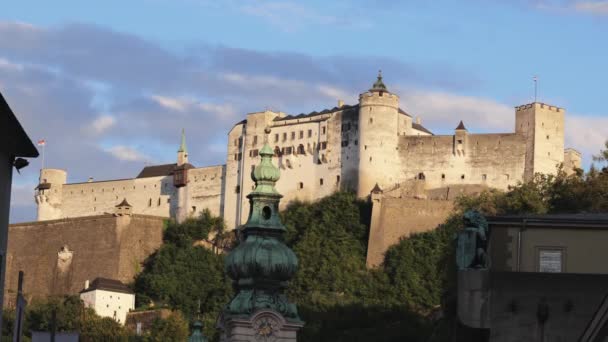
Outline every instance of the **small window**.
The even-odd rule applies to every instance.
[[[417,178],[420,180],[425,180],[425,176],[424,173],[420,172],[422,173],[419,173]]]
[[[300,131],[299,132],[299,139],[303,139],[304,137],[304,131],[302,130]]]
[[[299,182],[298,185],[298,189],[303,189],[303,182]]]
[[[458,144],[462,144],[463,142],[463,140],[457,140]]]
[[[319,182],[320,186],[323,186],[324,181],[323,178],[320,178]]]
[[[274,139],[275,142],[278,142],[279,140],[279,134],[275,134]]]
[[[308,131],[308,138],[311,138],[312,136],[312,131],[310,128]]]
[[[192,206],[192,212],[195,213],[196,211],[197,206],[196,208],[196,206]]]
[[[161,204],[161,199],[159,196],[158,200],[158,204],[156,205],[160,206]]]
[[[297,154],[302,155],[306,154],[305,153],[305,149],[303,145],[301,144],[300,144],[297,149]]]
[[[283,141],[286,141],[287,139],[287,133],[283,133]]]
[[[295,132],[291,132],[291,140],[295,140],[296,133]]]
[[[550,138],[550,136],[548,135],[546,135],[546,139],[549,140]]]
[[[240,193],[240,185],[237,185],[235,188],[235,193],[238,193],[236,194]]]
[[[354,143],[354,145],[358,145],[358,140],[355,140]]]
[[[244,138],[240,137],[238,139],[238,146],[239,148],[242,147],[243,139]]]
[[[373,124],[373,119],[374,118],[370,117],[369,122],[371,124]]]
[[[565,249],[558,247],[554,248],[539,248],[537,254],[538,252],[538,272],[557,273],[563,272],[564,266],[564,259]]]
[[[337,175],[336,180],[337,184],[341,183],[340,182],[340,175]]]
[[[465,175],[463,173],[461,176],[461,180],[464,180],[465,179]]]
[[[152,205],[152,199],[150,198],[148,202],[148,206],[151,207]]]
[[[171,199],[169,198],[167,198],[167,203],[170,203]]]
[[[291,155],[292,153],[292,147],[285,147],[284,150],[284,154],[287,155]]]
[[[256,145],[258,141],[258,136],[256,135],[254,136],[253,137],[253,145]]]
[[[347,147],[349,145],[349,141],[348,140],[344,140],[343,142],[342,140],[341,146],[343,147]]]
[[[322,134],[325,134],[326,132],[326,128],[324,125],[322,128]]]
[[[482,174],[482,181],[486,181],[487,179],[487,175],[486,174]]]
[[[256,149],[252,150],[251,150],[249,154],[251,158],[252,157],[257,157],[259,155],[259,151]]]
[[[370,162],[372,162],[372,156],[370,156],[369,159]]]
[[[446,177],[445,174],[442,174],[441,177],[442,180],[445,180]]]

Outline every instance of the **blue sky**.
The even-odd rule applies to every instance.
[[[47,166],[68,169],[69,181],[133,177],[145,164],[173,162],[181,128],[186,127],[191,158],[197,166],[224,163],[227,130],[246,113],[270,108],[296,114],[335,106],[339,98],[354,104],[358,94],[370,86],[378,69],[382,69],[388,88],[401,96],[401,107],[422,119],[423,124],[436,133],[449,133],[462,118],[469,129],[476,132],[513,131],[514,106],[530,102],[533,97],[533,75],[539,75],[539,100],[567,108],[566,144],[583,152],[586,166],[608,136],[608,118],[605,106],[608,46],[608,1],[476,0],[444,1],[267,1],[141,0],[92,2],[64,1],[46,2],[23,0],[6,3],[0,15],[0,89],[33,139],[47,139]],[[11,222],[35,219],[34,191],[40,160],[15,177]]]

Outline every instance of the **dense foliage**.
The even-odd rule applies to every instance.
[[[214,333],[215,321],[222,307],[231,298],[232,292],[229,280],[224,274],[223,263],[223,255],[215,253],[218,249],[218,240],[221,247],[229,239],[224,232],[224,224],[221,218],[213,217],[206,209],[198,218],[191,218],[180,224],[170,222],[164,233],[164,244],[158,251],[149,258],[142,273],[137,277],[135,284],[138,300],[138,306],[143,307],[154,305],[176,309],[184,313],[188,320],[194,319],[201,312],[207,334],[211,337]]]

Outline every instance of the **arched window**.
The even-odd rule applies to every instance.
[[[303,144],[299,144],[301,145],[298,145],[297,150],[297,154],[302,155],[306,154],[305,153],[305,149]]]
[[[274,156],[278,157],[281,156],[281,151],[280,147],[276,146],[275,145],[274,152]]]

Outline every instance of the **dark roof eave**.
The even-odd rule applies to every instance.
[[[2,144],[2,148],[13,156],[18,157],[34,158],[39,156],[39,152],[21,125],[1,93],[0,94],[0,126],[4,132],[2,132],[0,140]]]

